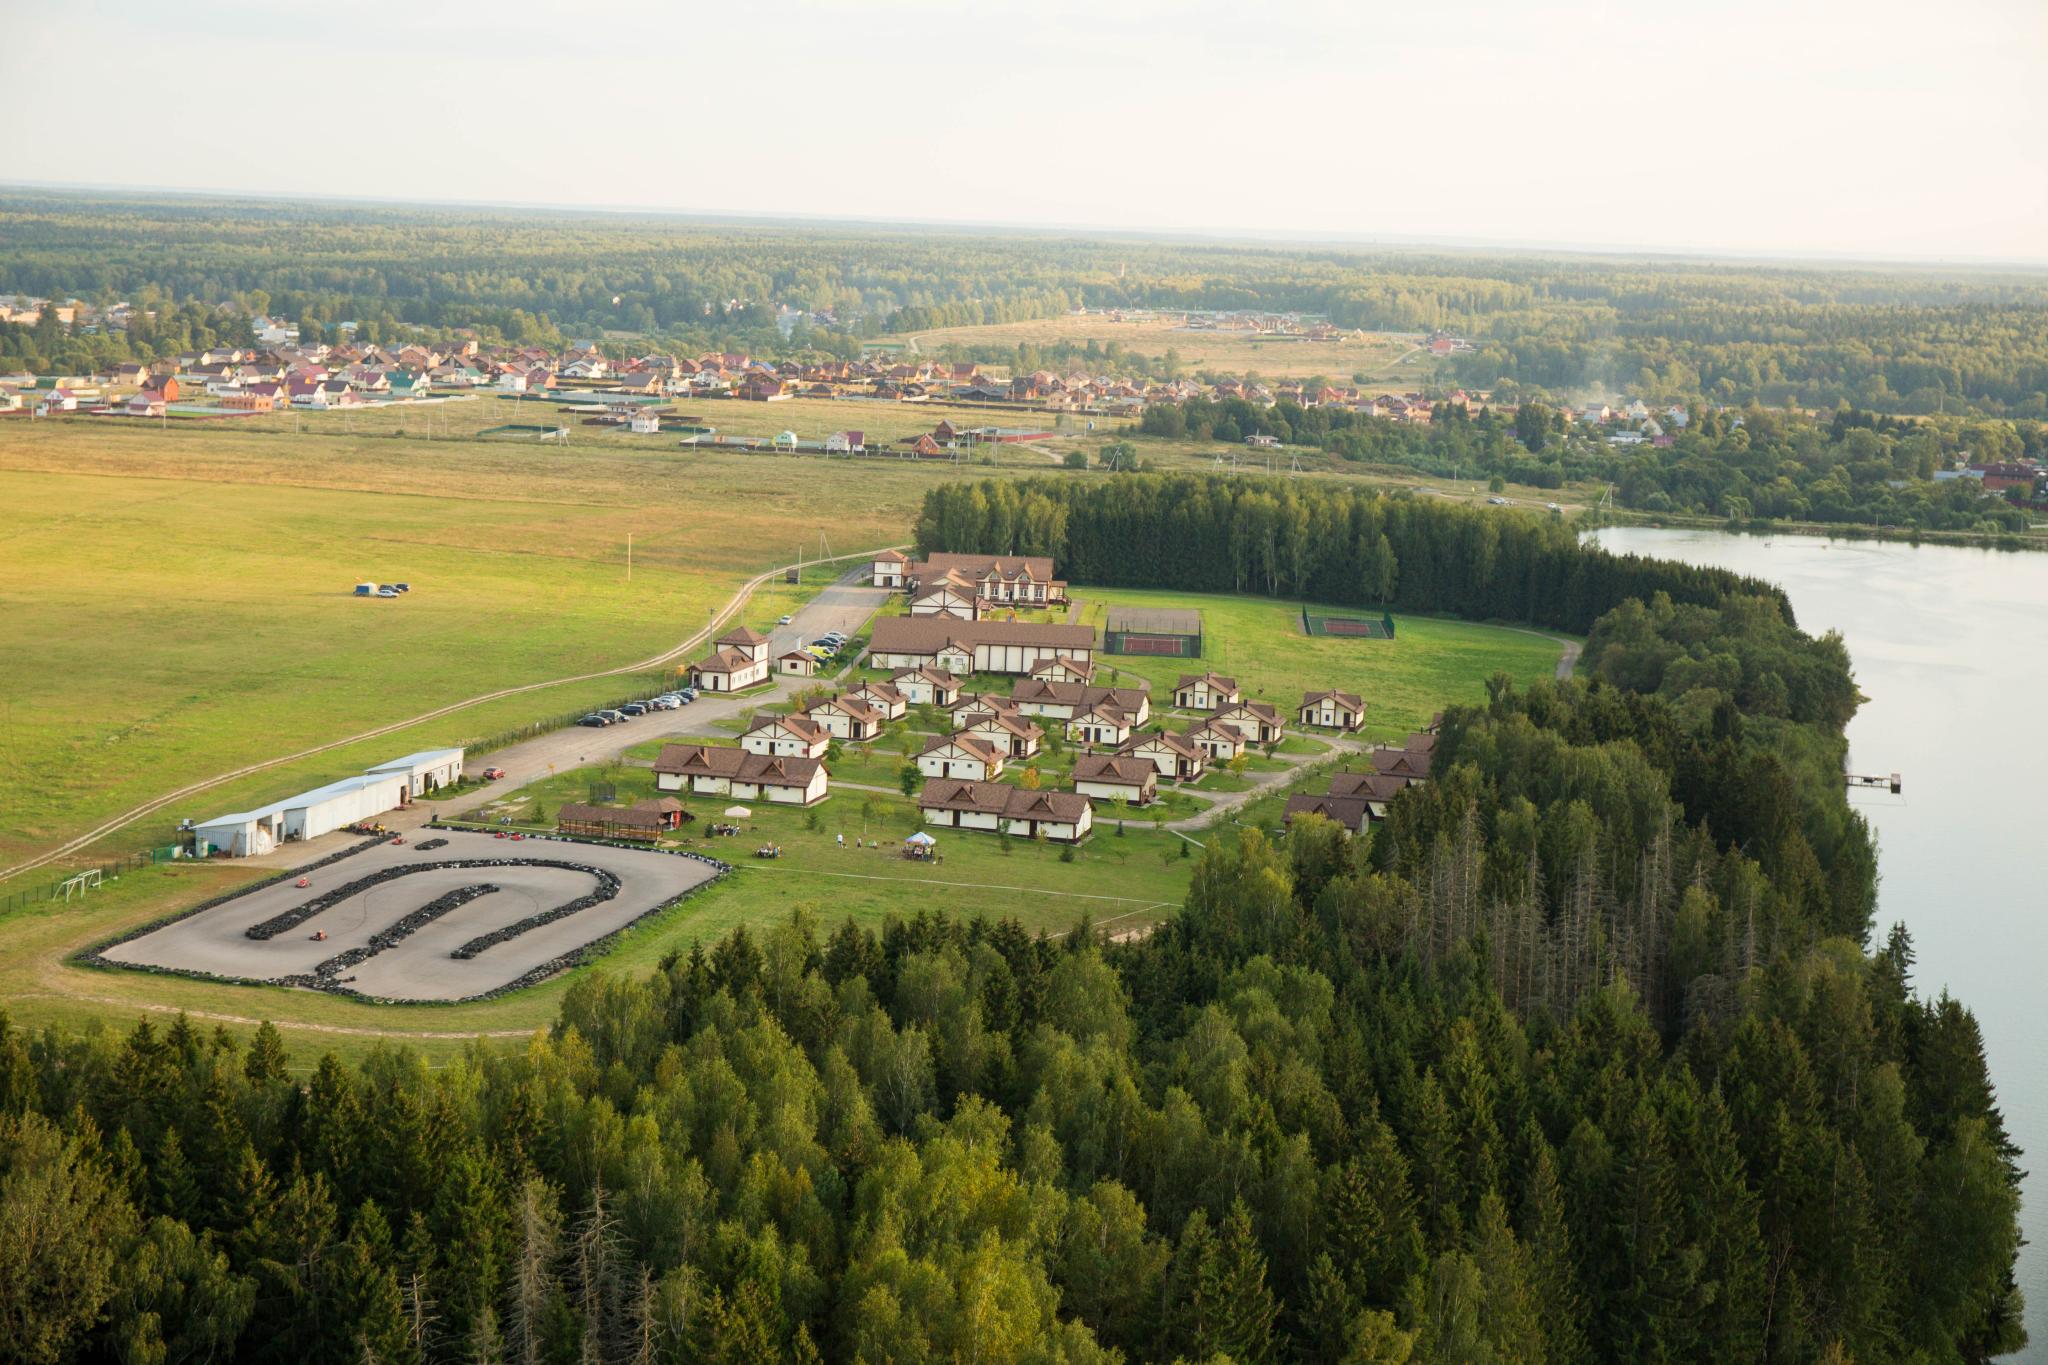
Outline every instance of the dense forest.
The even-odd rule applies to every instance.
[[[1455,382],[1529,396],[1624,392],[1649,400],[1856,406],[1886,413],[1995,415],[2048,420],[2048,278],[2033,270],[1942,271],[1303,246],[1266,246],[1025,232],[948,232],[860,225],[791,225],[625,214],[63,193],[14,188],[0,194],[0,291],[274,312],[315,330],[349,319],[386,338],[467,326],[493,339],[550,343],[567,334],[666,338],[677,344],[846,352],[864,335],[1059,316],[1074,307],[1284,311],[1320,315],[1345,328],[1465,334],[1476,346],[1451,366]],[[836,320],[782,339],[773,324],[778,305]],[[0,355],[56,359],[0,325]],[[1133,372],[1166,368],[1150,357],[1126,362]]]
[[[1899,419],[1842,407],[1826,421],[1755,405],[1733,412],[1695,404],[1669,446],[1611,446],[1600,429],[1574,429],[1557,408],[1532,400],[1512,412],[1437,404],[1431,423],[1418,425],[1333,407],[1304,407],[1285,399],[1267,408],[1238,398],[1196,399],[1148,406],[1140,422],[1140,433],[1172,440],[1237,442],[1255,434],[1328,451],[1344,460],[1555,489],[1574,479],[1610,483],[1623,508],[1719,517],[1738,524],[1764,526],[1779,520],[1993,534],[2024,532],[2032,521],[2022,496],[1988,497],[1977,480],[1935,477],[1962,460],[1992,463],[2048,457],[2048,425],[1990,419]]]
[[[355,1065],[288,1055],[276,1030],[205,1032],[183,1016],[118,1033],[0,1030],[0,1338],[21,1361],[489,1362],[892,1361],[1720,1362],[1975,1361],[2018,1345],[2016,1167],[1968,1010],[1915,995],[1905,934],[1866,951],[1876,879],[1868,832],[1840,789],[1841,728],[1858,701],[1841,642],[1800,633],[1778,596],[1738,579],[1578,551],[1556,529],[1393,503],[1377,523],[1443,598],[1487,605],[1486,580],[1532,577],[1531,618],[1593,612],[1584,680],[1513,687],[1446,715],[1433,782],[1407,790],[1366,840],[1316,819],[1209,840],[1181,915],[1135,943],[914,912],[873,933],[809,907],[672,956],[645,978],[590,972],[571,984],[554,1027],[519,1048],[480,1041],[446,1067],[390,1047]],[[1066,507],[1070,555],[1111,520],[1156,546],[1190,502],[1223,495],[1196,482],[1123,478]],[[1447,578],[1440,565],[1491,550],[1493,573]],[[927,508],[923,536],[961,513],[945,490]],[[1015,549],[992,518],[974,549]],[[1229,577],[1227,542],[1197,541]],[[1238,488],[1285,506],[1284,486]]]

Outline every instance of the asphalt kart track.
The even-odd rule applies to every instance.
[[[104,949],[98,956],[111,964],[342,990],[385,1000],[449,1001],[475,998],[558,969],[580,949],[712,879],[718,870],[704,861],[648,850],[538,839],[515,841],[472,832],[422,830],[418,841],[446,840],[431,850],[387,843],[310,871],[303,889],[294,877],[273,883]]]

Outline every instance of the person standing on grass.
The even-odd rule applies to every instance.
[[[839,850],[843,852],[844,848],[844,837],[843,832],[836,835],[837,846]]]

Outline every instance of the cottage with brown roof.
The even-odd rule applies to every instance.
[[[876,555],[871,566],[872,585],[877,588],[900,589],[906,586],[905,568],[909,562],[907,556],[894,549],[886,549]]]
[[[691,682],[699,691],[738,691],[767,681],[769,676],[768,637],[747,627],[739,626],[718,638],[716,652],[690,665]]]
[[[942,616],[968,621],[977,620],[981,613],[981,601],[970,591],[965,590],[951,582],[943,580],[933,586],[919,589],[909,600],[907,610],[910,616]]]
[[[1041,663],[1031,671],[1030,677],[1033,681],[1047,683],[1092,683],[1095,667],[1091,661],[1087,662],[1064,656],[1059,656]]]
[[[762,800],[777,804],[814,805],[829,793],[829,778],[817,758],[769,756],[734,747],[699,744],[666,745],[654,765],[657,789],[666,792],[687,790],[695,793],[727,796],[741,800]]]
[[[1039,752],[1044,735],[1042,728],[1015,712],[979,711],[960,715],[958,722],[962,733],[978,737],[998,747],[1009,759],[1031,758]]]
[[[962,680],[959,676],[942,670],[926,666],[902,669],[892,674],[888,682],[897,689],[911,705],[951,706],[959,698]]]
[[[1200,749],[1208,762],[1214,764],[1223,764],[1235,759],[1245,752],[1247,745],[1247,735],[1234,724],[1212,718],[1197,723],[1185,732],[1186,738]]]
[[[1175,706],[1183,709],[1209,711],[1241,700],[1241,694],[1235,679],[1206,672],[1198,675],[1181,675],[1174,689]]]
[[[1428,752],[1419,753],[1404,749],[1381,747],[1373,750],[1371,757],[1376,771],[1382,773],[1414,780],[1426,780],[1430,776],[1431,756]]]
[[[1361,697],[1347,692],[1331,690],[1306,692],[1298,710],[1298,721],[1304,726],[1315,726],[1349,732],[1358,730],[1364,723],[1366,705]]]
[[[1134,736],[1118,750],[1118,754],[1141,758],[1153,763],[1159,775],[1182,781],[1190,781],[1200,777],[1205,770],[1207,761],[1203,750],[1183,735],[1168,731],[1155,731]]]
[[[1106,700],[1078,710],[1066,723],[1066,735],[1071,742],[1084,745],[1113,748],[1120,746],[1128,740],[1137,722],[1135,718],[1111,702]]]
[[[1016,708],[1026,714],[1067,720],[1094,706],[1107,704],[1121,711],[1140,726],[1150,719],[1149,696],[1143,689],[1101,687],[1075,682],[1042,682],[1034,678],[1021,681],[1013,687],[1009,698]]]
[[[1352,834],[1362,833],[1373,817],[1367,802],[1363,798],[1303,793],[1290,796],[1287,801],[1282,822],[1290,827],[1298,816],[1314,815],[1333,821]]]
[[[1075,761],[1073,777],[1075,792],[1095,800],[1110,801],[1121,799],[1134,806],[1144,805],[1155,799],[1158,773],[1156,766],[1143,757],[1112,755],[1083,755]]]
[[[936,779],[926,784],[917,801],[927,824],[960,829],[1003,830],[1014,836],[1075,844],[1086,838],[1093,826],[1092,802],[1077,793],[1045,790],[1031,791],[1001,783]]]
[[[1246,700],[1224,705],[1213,711],[1210,720],[1230,723],[1244,734],[1248,742],[1262,745],[1278,743],[1284,736],[1284,718],[1277,708],[1269,703],[1258,700]]]
[[[961,733],[937,738],[928,744],[917,760],[919,771],[927,777],[991,781],[1000,776],[1005,766],[1005,750],[979,736]]]
[[[816,674],[819,664],[817,657],[802,650],[793,650],[778,656],[775,662],[778,673],[791,676],[810,677]]]
[[[909,703],[903,692],[889,682],[864,682],[846,691],[845,696],[864,702],[879,712],[884,722],[900,719],[906,714]]]
[[[880,732],[884,719],[880,711],[862,700],[847,694],[839,694],[809,706],[804,714],[838,739],[854,742],[864,742],[873,738]]]
[[[815,718],[802,713],[760,715],[740,738],[741,747],[749,752],[769,756],[823,757],[833,734]]]

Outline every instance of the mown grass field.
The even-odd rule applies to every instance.
[[[1195,660],[1100,654],[1097,662],[1117,674],[1151,680],[1155,710],[1170,707],[1173,686],[1180,675],[1211,670],[1235,678],[1245,695],[1274,703],[1291,722],[1304,691],[1332,688],[1358,693],[1368,704],[1366,736],[1393,740],[1424,724],[1447,704],[1484,700],[1486,678],[1503,671],[1523,683],[1554,675],[1565,636],[1445,619],[1399,615],[1393,640],[1367,640],[1303,634],[1299,604],[1260,598],[1075,587],[1069,593],[1084,602],[1081,619],[1100,630],[1110,605],[1191,608],[1203,612],[1204,656]]]

